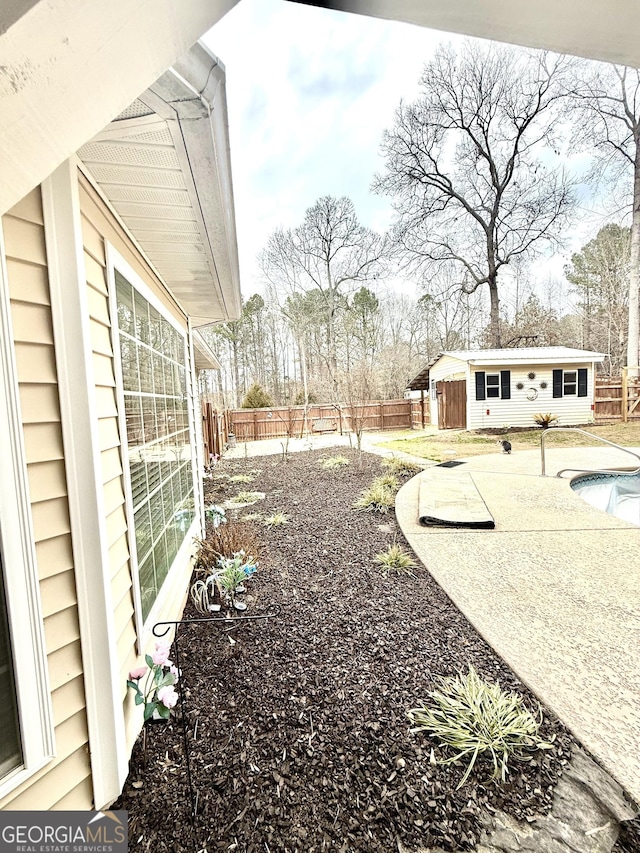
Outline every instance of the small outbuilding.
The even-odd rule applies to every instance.
[[[605,356],[600,353],[565,347],[537,347],[532,348],[472,350],[443,352],[418,374],[409,384],[408,389],[429,392],[431,422],[441,429],[472,429],[533,426],[535,413],[549,412],[557,416],[559,425],[585,424],[593,417],[595,386],[595,365],[602,362]]]

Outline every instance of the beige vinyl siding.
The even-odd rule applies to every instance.
[[[127,694],[126,682],[129,670],[139,663],[137,645],[130,557],[120,445],[115,377],[107,284],[107,240],[140,276],[164,307],[187,331],[186,318],[133,243],[127,236],[107,205],[81,173],[79,177],[84,255],[87,281],[98,425],[107,531],[109,560],[115,630],[120,668],[120,681],[124,705],[128,745],[130,749],[137,734],[137,717],[132,714],[131,696]],[[170,614],[167,618],[177,618],[180,603],[173,600],[169,602]]]
[[[440,381],[452,381],[466,379],[467,375],[467,367],[466,363],[447,355],[443,355],[431,369],[429,374],[430,386],[434,383]],[[429,391],[430,407],[430,413],[431,423],[437,425],[439,421],[438,418],[438,401],[431,393],[431,387]],[[467,408],[469,401],[469,391],[467,388]]]
[[[591,408],[593,401],[593,371],[590,363],[541,365],[532,363],[527,365],[472,366],[468,387],[468,429],[503,427],[505,425],[524,427],[534,427],[533,414],[540,412],[551,412],[559,417],[558,425],[566,426],[587,423],[594,413]],[[479,401],[475,400],[475,373],[478,369],[494,374],[504,370],[511,370],[511,398],[506,400],[496,398]],[[586,368],[588,377],[587,396],[581,397],[574,395],[558,398],[553,398],[553,369],[576,370]],[[538,397],[533,401],[527,400],[527,390],[535,387]],[[535,373],[535,380],[528,379],[529,371]],[[548,385],[544,390],[539,387],[543,381]],[[523,390],[515,386],[520,382],[524,384]]]
[[[56,757],[34,776],[0,801],[0,808],[25,810],[62,808],[76,791],[77,808],[92,808],[92,793],[80,641],[59,406],[40,191],[36,189],[5,216],[2,221],[6,252],[17,368],[35,541],[55,728]]]

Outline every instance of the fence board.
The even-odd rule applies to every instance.
[[[596,380],[594,415],[595,421],[622,421],[624,408],[623,397],[623,386],[621,378],[605,378]],[[640,398],[640,380],[629,379],[627,385],[627,404],[628,412],[627,421],[640,421],[640,412],[638,405]]]

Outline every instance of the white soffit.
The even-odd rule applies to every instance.
[[[239,318],[241,303],[223,68],[202,45],[196,45],[183,60],[175,65],[95,137],[79,149],[79,158],[195,326]]]
[[[221,366],[215,354],[209,345],[199,332],[196,330],[193,335],[194,358],[196,370],[211,369],[220,370]]]

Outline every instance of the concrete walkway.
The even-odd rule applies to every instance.
[[[496,522],[495,530],[463,530],[422,527],[418,522],[420,474],[404,486],[396,498],[396,515],[407,540],[426,568],[478,631],[539,698],[560,717],[586,749],[590,751],[638,804],[640,795],[640,529],[589,506],[570,487],[568,480],[541,476],[540,451],[473,457],[450,473],[466,469]],[[634,459],[613,449],[560,449],[547,451],[547,473],[552,475],[562,468],[628,467]]]

